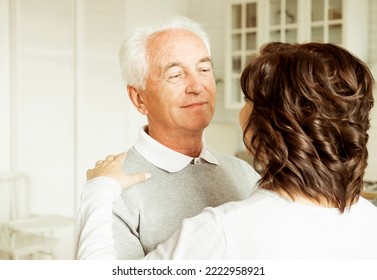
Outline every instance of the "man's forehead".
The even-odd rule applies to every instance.
[[[174,61],[168,62],[163,65],[162,66],[163,69],[166,70],[172,67],[185,67],[185,63],[177,60],[178,61]],[[203,63],[208,63],[212,64],[212,62],[211,57],[207,56],[205,56],[195,61],[197,62],[193,61],[193,63],[195,63],[197,65]]]
[[[170,50],[174,49],[178,50],[181,47],[183,47],[189,44],[193,44],[197,45],[196,49],[202,49],[208,51],[206,46],[202,39],[197,35],[191,31],[184,29],[169,29],[152,34],[147,41],[147,51],[150,53],[157,53],[155,52],[168,53]]]
[[[147,44],[148,58],[150,65],[153,68],[157,67],[163,72],[174,66],[180,66],[182,67],[190,65],[190,66],[204,62],[211,62],[211,58],[205,45],[201,39],[194,33],[190,31],[182,29],[171,29],[157,33],[150,37]]]

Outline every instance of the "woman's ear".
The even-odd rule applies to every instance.
[[[148,114],[148,111],[143,100],[143,98],[141,94],[141,90],[138,89],[132,86],[127,85],[127,91],[130,99],[136,108],[141,114],[146,115]]]

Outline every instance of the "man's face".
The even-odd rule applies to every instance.
[[[215,105],[215,95],[216,89],[211,60],[208,52],[202,41],[193,33],[185,30],[177,29],[174,29],[154,35],[147,43],[147,49],[149,64],[149,74],[146,80],[146,89],[141,92],[142,97],[145,105],[149,128],[156,133],[187,132],[196,133],[201,132],[210,122],[214,113]]]

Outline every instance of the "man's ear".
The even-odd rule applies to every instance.
[[[140,93],[141,91],[132,86],[127,85],[127,91],[130,99],[138,111],[144,115],[147,115],[148,113],[147,107],[146,109],[141,93],[140,95]]]

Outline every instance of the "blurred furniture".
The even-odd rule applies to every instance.
[[[371,201],[376,207],[377,205],[377,197]]]
[[[377,181],[364,181],[364,187],[361,193],[361,197],[362,196],[367,199],[371,201],[375,201],[373,202],[376,203],[377,195]]]
[[[59,241],[53,237],[53,231],[66,226],[73,224],[73,219],[56,215],[36,216],[31,216],[29,212],[29,183],[27,177],[20,173],[14,172],[0,173],[0,252],[7,253],[10,259],[33,258],[41,254],[46,255],[52,259],[55,259],[55,248]]]
[[[235,155],[236,157],[241,159],[245,161],[251,165],[253,166],[252,157],[245,151],[247,150],[243,150],[241,151],[237,151]]]
[[[38,255],[42,254],[47,255],[52,259],[54,259],[55,255],[54,251],[55,247],[58,243],[58,240],[50,237],[47,237],[43,235],[26,233],[17,231],[12,229],[8,224],[0,223],[0,251],[8,254],[10,259],[21,259],[27,257],[33,259],[38,253]]]

